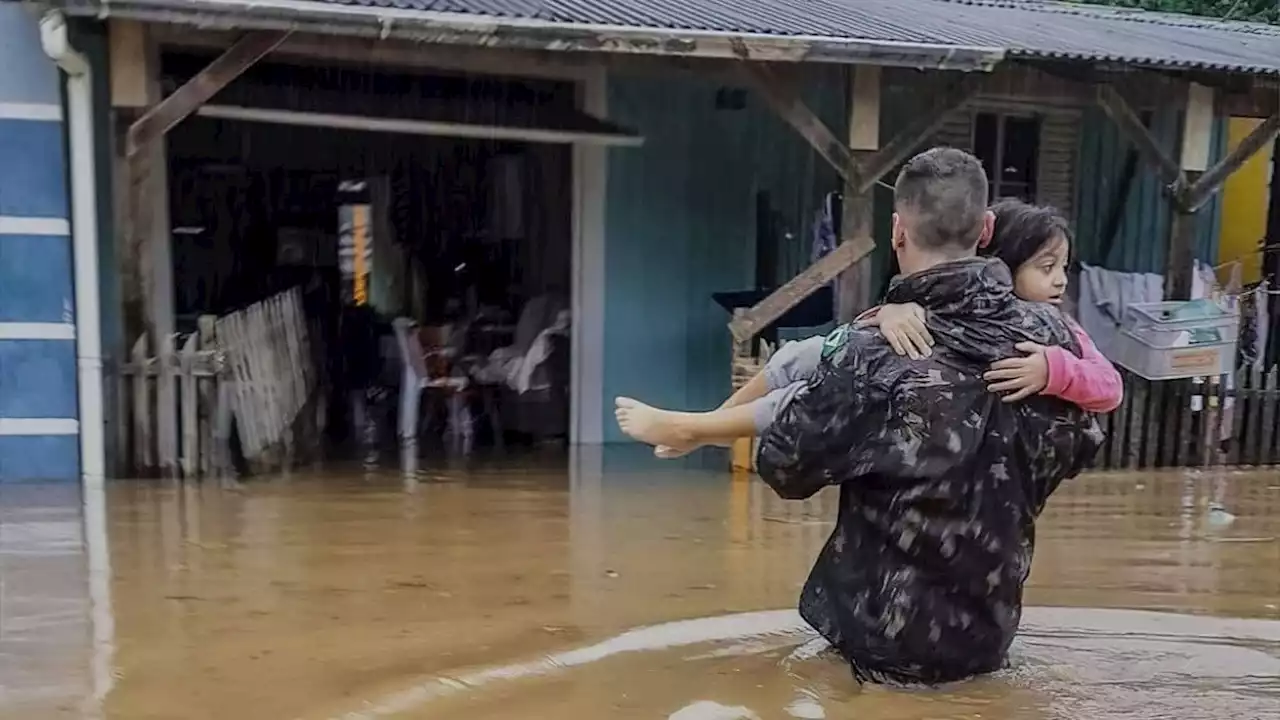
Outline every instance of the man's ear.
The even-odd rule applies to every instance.
[[[977,247],[984,248],[988,246],[993,236],[994,230],[995,216],[993,212],[988,210],[984,213],[983,222],[983,227],[979,239]]]
[[[900,216],[896,211],[892,215],[891,249],[895,251],[900,250],[905,242],[905,231],[902,224]]]

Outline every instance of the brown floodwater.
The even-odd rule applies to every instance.
[[[635,454],[582,450],[563,460],[534,457],[451,466],[424,461],[415,472],[319,470],[232,486],[121,481],[84,497],[68,486],[0,486],[0,718],[46,718],[466,718],[735,720],[741,718],[813,718],[1038,720],[1042,718],[1280,718],[1280,472],[1091,475],[1069,482],[1055,495],[1041,523],[1023,627],[1006,672],[927,692],[858,687],[793,612],[801,584],[836,515],[834,493],[803,502],[782,501],[750,476],[642,460]]]

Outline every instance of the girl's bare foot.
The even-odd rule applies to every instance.
[[[661,459],[676,459],[687,455],[694,449],[678,449],[665,445],[659,445],[654,447],[654,455]]]
[[[620,428],[631,438],[655,446],[665,446],[673,451],[686,453],[696,448],[697,444],[691,433],[681,427],[680,418],[682,414],[652,407],[631,398],[619,397],[615,400],[615,415]]]

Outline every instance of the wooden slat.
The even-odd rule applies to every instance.
[[[175,337],[167,336],[160,339],[158,357],[159,369],[156,379],[156,430],[158,466],[164,477],[176,477],[179,473],[178,433],[176,407],[178,401],[176,355],[174,349]]]
[[[200,447],[198,472],[201,477],[213,477],[217,468],[215,437],[213,418],[215,417],[219,383],[197,379],[198,415],[198,440]],[[216,315],[201,315],[197,321],[198,346],[203,353],[211,355],[216,354]]]
[[[1280,438],[1280,430],[1276,429],[1277,412],[1280,408],[1280,369],[1272,368],[1262,388],[1264,393],[1262,400],[1262,423],[1259,428],[1262,433],[1262,451],[1258,460],[1259,465],[1271,465],[1280,464]]]
[[[132,377],[133,433],[133,464],[136,469],[143,472],[149,472],[155,468],[152,440],[152,425],[153,409],[150,401],[149,382],[145,372]],[[131,352],[131,358],[135,366],[144,367],[147,362],[147,339],[144,334],[136,340]]]
[[[181,431],[180,458],[183,477],[188,479],[197,477],[200,465],[199,457],[200,451],[198,419],[198,381],[193,371],[193,367],[198,349],[198,335],[192,334],[187,337],[178,355]]]
[[[1262,437],[1264,436],[1262,425],[1262,416],[1263,406],[1266,401],[1265,396],[1262,391],[1264,384],[1264,377],[1261,371],[1255,368],[1250,372],[1249,383],[1250,395],[1247,424],[1242,462],[1246,464],[1255,465],[1262,463],[1261,456]]]

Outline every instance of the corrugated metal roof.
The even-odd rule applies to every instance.
[[[418,13],[435,21],[539,22],[549,27],[701,32],[896,44],[926,44],[962,49],[987,48],[1003,50],[1008,56],[1122,63],[1165,68],[1214,70],[1271,75],[1280,74],[1280,27],[1256,23],[1217,20],[1183,15],[1039,0],[256,0],[177,0],[190,7],[225,8],[237,5],[247,15],[287,4],[295,12],[341,8],[376,16],[386,14],[409,20]],[[108,9],[118,3],[86,0]],[[165,0],[139,0],[167,4]]]

